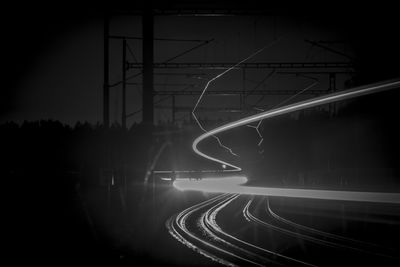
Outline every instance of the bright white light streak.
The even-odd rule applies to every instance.
[[[226,193],[241,194],[254,195],[271,196],[314,199],[327,200],[354,201],[366,202],[385,203],[400,204],[400,193],[386,193],[370,192],[348,191],[325,190],[303,189],[284,188],[262,187],[241,186],[242,183],[238,183],[239,179],[221,178],[215,180],[210,179],[206,181],[202,181],[176,180],[173,184],[178,190],[191,190],[212,193]]]
[[[244,184],[248,181],[247,177],[243,176],[230,176],[232,177],[218,178],[204,178],[200,180],[180,179],[176,179],[173,184],[176,189],[181,190],[191,190],[202,191],[207,192],[207,189],[215,187],[218,188],[225,188],[225,190],[233,189],[237,186]],[[196,188],[194,189],[187,189],[189,188]]]
[[[400,80],[396,79],[380,83],[358,87],[340,92],[330,94],[318,97],[292,104],[282,107],[263,112],[226,124],[204,133],[195,139],[192,145],[194,152],[203,157],[221,164],[224,164],[233,168],[231,171],[241,171],[240,167],[216,158],[210,156],[202,152],[198,148],[198,144],[205,139],[209,137],[231,129],[249,124],[253,122],[301,110],[322,105],[353,98],[396,88],[400,86]]]

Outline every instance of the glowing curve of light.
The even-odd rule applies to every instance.
[[[241,171],[240,167],[208,155],[200,151],[198,147],[199,143],[207,138],[237,127],[249,124],[253,122],[286,114],[322,105],[345,100],[388,90],[396,88],[400,86],[400,80],[396,79],[359,87],[314,98],[285,106],[256,114],[221,126],[207,132],[196,138],[192,144],[192,148],[195,153],[209,160],[231,167],[232,169],[224,171],[236,172]],[[220,192],[246,194],[278,196],[335,200],[376,202],[400,204],[400,194],[396,193],[359,192],[351,191],[315,190],[302,189],[249,187],[245,186],[230,185],[228,188],[225,186],[205,186],[201,187],[202,184],[191,183],[190,181],[175,181],[174,186],[179,189],[184,190],[198,190],[212,192]]]

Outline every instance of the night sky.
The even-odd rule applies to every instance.
[[[175,60],[174,62],[237,62],[251,54],[257,49],[268,44],[273,44],[250,62],[278,62],[349,61],[346,58],[306,43],[304,39],[342,42],[330,46],[355,58],[359,74],[351,83],[360,84],[400,76],[397,64],[399,59],[398,20],[391,14],[389,6],[343,6],[338,3],[335,7],[305,6],[271,7],[269,16],[236,16],[216,17],[156,16],[155,21],[155,38],[199,39],[204,40],[215,39],[211,43]],[[9,6],[6,16],[2,17],[4,32],[3,64],[5,68],[0,101],[0,121],[13,120],[19,122],[25,120],[54,119],[72,125],[79,121],[99,122],[102,118],[102,92],[103,66],[102,15],[105,10],[135,11],[139,7],[72,5],[55,4],[51,6],[26,6],[22,9],[16,6]],[[198,77],[155,75],[155,83],[179,83],[193,85],[196,90],[201,90],[207,81],[222,70],[179,70],[175,72],[198,73]],[[111,19],[110,30],[113,35],[141,36],[141,18],[137,16],[118,16]],[[302,89],[312,82],[306,78],[283,75],[275,75],[259,89]],[[161,62],[197,44],[195,43],[169,42],[155,41],[155,62]],[[121,80],[121,42],[113,39],[110,43],[110,83]],[[233,71],[212,85],[218,90],[242,88],[242,74]],[[141,108],[140,85],[128,87],[128,114]],[[121,109],[120,86],[111,89],[111,121],[119,121]],[[249,70],[246,74],[245,88],[251,89],[271,70]],[[129,45],[133,54],[128,53],[128,61],[141,61],[142,48],[141,42],[132,40]],[[204,99],[204,105],[215,105],[216,102],[227,107],[238,106],[238,99],[217,99]],[[170,111],[162,110],[156,112],[156,122],[170,120]],[[177,104],[192,107],[197,97],[180,97]],[[269,108],[286,97],[269,97],[261,104]],[[266,8],[260,4],[236,4],[230,2],[230,6],[242,8]],[[346,81],[351,84],[349,75],[342,75],[337,82],[338,89],[344,89]],[[320,82],[314,89],[327,89],[327,77],[316,75]],[[128,118],[128,124],[141,121],[141,113]],[[160,86],[155,90],[182,90],[184,86],[174,87]],[[211,4],[206,1],[188,1],[194,3]],[[140,76],[130,82],[142,83]],[[178,1],[167,5],[182,4],[186,1]],[[217,2],[216,6],[225,6],[226,2]],[[249,102],[256,102],[257,98],[250,98]],[[170,106],[170,100],[162,104]],[[161,69],[154,72],[168,72]],[[136,72],[130,69],[128,75]]]

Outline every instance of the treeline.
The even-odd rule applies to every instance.
[[[0,141],[2,149],[1,152],[3,158],[1,171],[13,174],[53,173],[78,172],[83,171],[84,169],[94,165],[108,167],[114,166],[118,160],[126,161],[131,154],[127,149],[127,143],[131,143],[141,136],[140,129],[133,127],[129,130],[124,130],[116,124],[109,129],[105,129],[100,125],[92,125],[88,123],[78,123],[73,127],[63,124],[58,121],[48,120],[42,120],[40,121],[28,122],[26,121],[20,125],[10,122],[0,125]]]
[[[116,225],[114,218],[121,208],[120,185],[116,184],[123,178],[129,178],[131,183],[143,179],[148,162],[159,143],[156,137],[151,135],[152,130],[165,130],[165,126],[152,129],[139,125],[134,125],[128,130],[121,128],[118,124],[106,129],[99,124],[79,123],[72,127],[53,120],[44,120],[19,124],[11,122],[0,125],[0,177],[2,178],[3,198],[5,206],[5,226],[8,230],[4,241],[10,249],[11,259],[29,258],[31,262],[39,261],[43,265],[87,263],[93,264],[118,263],[121,251],[116,251],[109,239],[110,225]],[[102,173],[106,176],[107,181],[101,181]]]
[[[270,177],[273,182],[282,185],[292,185],[337,188],[337,187],[359,189],[396,191],[399,187],[400,164],[398,153],[400,146],[400,132],[397,126],[396,92],[389,92],[384,94],[367,97],[358,100],[345,102],[333,115],[328,108],[307,110],[298,113],[269,120],[263,123],[261,129],[264,138],[263,142],[257,149],[262,152],[262,160],[255,164],[251,165],[251,169]]]

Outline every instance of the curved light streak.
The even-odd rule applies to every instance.
[[[242,171],[240,167],[217,158],[210,156],[199,150],[198,146],[200,142],[207,138],[237,127],[249,124],[253,122],[286,114],[322,105],[370,94],[393,89],[400,86],[400,80],[396,79],[397,80],[392,80],[365,86],[358,87],[340,92],[333,93],[292,104],[260,113],[226,124],[204,133],[198,137],[193,141],[192,148],[195,153],[205,158],[215,162],[229,166],[234,169],[228,171]]]
[[[385,203],[400,204],[400,193],[389,193],[373,192],[351,191],[327,190],[304,189],[290,188],[259,187],[253,186],[235,185],[227,183],[218,182],[219,178],[213,180],[217,183],[208,182],[206,186],[196,181],[190,181],[186,180],[186,182],[174,181],[173,185],[180,190],[186,190],[201,191],[211,193],[228,193],[252,195],[269,196],[300,198],[304,198],[325,200],[355,201],[362,202]]]
[[[194,186],[198,190],[202,191],[206,191],[210,188],[223,188],[226,190],[234,190],[238,186],[247,183],[247,177],[243,176],[231,176],[233,177],[217,178],[204,178],[200,180],[196,180],[192,181],[193,180],[183,178],[181,179],[176,179],[173,184],[175,188],[182,191],[185,190],[190,190],[190,188]]]
[[[247,178],[238,176],[234,179],[206,179],[203,181],[178,180],[174,181],[174,186],[181,190],[198,190],[210,192],[224,192],[240,194],[292,197],[298,197],[320,199],[356,201],[361,201],[400,204],[400,194],[394,193],[360,192],[324,190],[317,190],[286,188],[267,188],[242,186],[243,181]],[[205,208],[209,205],[221,200],[222,201],[201,215],[200,221],[200,225],[206,232],[211,237],[215,240],[228,244],[231,248],[238,249],[247,255],[244,249],[228,242],[225,238],[235,239],[223,232],[215,222],[216,214],[236,197],[225,199],[226,194],[206,201],[189,208],[167,221],[167,226],[171,235],[187,246],[195,250],[201,254],[225,265],[234,266],[235,264],[225,260],[211,252],[197,246],[199,244],[213,250],[218,253],[222,253],[250,263],[258,264],[247,258],[244,258],[228,250],[214,244],[211,241],[199,238],[189,231],[186,226],[186,221],[189,216]],[[400,86],[400,80],[394,80],[356,88],[315,98],[268,111],[241,119],[216,128],[203,134],[194,140],[192,147],[195,153],[205,158],[233,168],[224,172],[234,172],[241,171],[240,167],[208,155],[198,149],[198,145],[202,140],[228,130],[257,121],[321,105],[326,104],[392,89]],[[287,234],[296,234],[293,232],[267,223],[253,216],[248,210],[252,200],[246,204],[243,213],[247,219],[266,225]],[[309,236],[301,235],[302,238],[321,242],[322,240]],[[252,247],[250,243],[237,239],[235,241]],[[325,241],[323,243],[330,245],[333,242]],[[224,238],[218,237],[217,233],[224,236]]]

